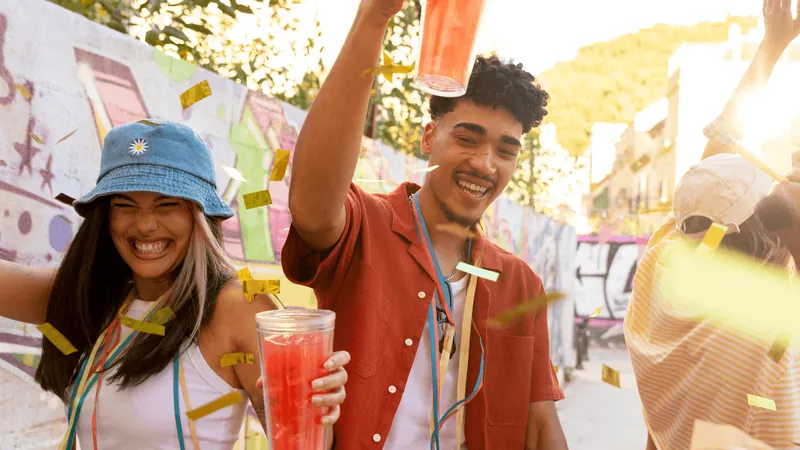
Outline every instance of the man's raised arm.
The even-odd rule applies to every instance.
[[[404,0],[362,0],[353,24],[337,59],[312,106],[298,137],[294,153],[289,201],[293,225],[303,239],[314,249],[324,250],[333,246],[342,234],[346,220],[344,204],[360,152],[363,130],[373,82],[373,76],[363,76],[364,71],[377,65],[381,50],[383,35],[390,20],[401,8]]]

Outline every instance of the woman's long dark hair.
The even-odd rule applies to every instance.
[[[111,323],[133,286],[130,269],[120,256],[111,239],[109,229],[109,200],[99,199],[87,214],[59,267],[51,290],[46,319],[74,345],[78,351],[66,356],[47,340],[43,340],[42,357],[34,378],[43,389],[53,393],[67,403],[69,396],[69,387],[76,382],[78,369],[91,350],[102,331]],[[163,370],[173,359],[187,339],[196,340],[200,325],[208,320],[213,312],[217,296],[226,281],[233,276],[233,270],[224,254],[219,258],[221,246],[221,229],[218,221],[207,217],[192,205],[195,216],[195,224],[189,250],[176,275],[182,277],[184,293],[170,292],[164,304],[174,309],[175,317],[165,324],[165,337],[140,333],[114,363],[115,371],[109,381],[118,381],[121,388],[139,384]],[[206,276],[192,278],[192,273],[181,273],[199,268],[204,271]],[[205,285],[187,284],[185,280],[205,279]],[[197,257],[204,259],[198,265]]]

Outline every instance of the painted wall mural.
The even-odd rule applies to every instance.
[[[647,238],[636,238],[625,236],[614,236],[602,241],[598,236],[577,236],[577,252],[575,256],[575,278],[572,293],[575,299],[575,317],[586,318],[600,306],[604,308],[594,321],[599,325],[609,321],[618,322],[623,320],[632,292],[634,274],[640,257],[647,242]]]
[[[36,266],[55,267],[77,229],[80,219],[72,209],[51,199],[61,192],[76,198],[92,189],[99,167],[103,138],[113,126],[150,117],[180,121],[196,129],[211,148],[217,165],[218,190],[238,214],[224,223],[225,250],[259,274],[280,276],[280,253],[290,222],[287,199],[290,176],[279,182],[268,181],[276,149],[293,149],[305,112],[182,61],[176,60],[138,41],[91,22],[43,0],[0,2],[0,225],[0,259]],[[65,428],[63,406],[52,396],[42,393],[32,379],[41,351],[41,336],[33,326],[0,319],[0,449],[32,449],[55,448]],[[574,283],[576,238],[574,230],[501,197],[486,214],[486,233],[502,247],[525,258],[540,275],[549,291],[569,291]],[[423,182],[426,163],[381,143],[364,140],[365,151],[357,166],[355,178],[369,192],[388,192],[404,180]],[[551,308],[549,315],[554,365],[570,366],[574,303],[570,299]],[[209,81],[213,95],[183,111],[178,95],[202,80]],[[238,209],[242,194],[269,188],[274,202],[269,207],[250,210]],[[290,303],[307,305],[314,301],[310,291],[287,285],[281,298]],[[244,427],[239,448],[255,448],[263,443],[251,421],[248,432]],[[248,181],[241,183],[230,178],[220,165],[235,166]],[[14,84],[23,86],[32,96],[23,96]],[[58,142],[74,130],[72,137]],[[46,38],[39,30],[48,30]]]

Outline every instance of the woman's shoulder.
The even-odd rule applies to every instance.
[[[244,320],[254,320],[255,314],[264,311],[277,309],[269,295],[256,295],[251,300],[245,295],[243,287],[240,281],[234,276],[224,284],[217,297],[214,315],[218,319],[227,324],[234,323]]]

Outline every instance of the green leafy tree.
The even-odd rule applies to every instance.
[[[303,0],[49,0],[54,3],[96,22],[140,39],[170,55],[181,58],[255,89],[263,90],[273,96],[304,109],[309,107],[320,87],[320,76],[324,70],[321,56],[313,61],[320,33],[319,21],[316,25],[316,35],[303,39],[292,38],[299,35],[301,18],[292,9],[301,4]],[[247,39],[235,38],[229,33],[235,22],[244,16],[255,18],[252,29],[269,30],[266,40],[259,36]],[[293,61],[308,63],[308,67],[296,66]],[[284,38],[277,44],[276,34]]]
[[[721,42],[727,40],[729,26],[735,23],[739,24],[744,32],[757,25],[757,19],[749,17],[729,17],[726,22],[706,22],[690,26],[659,25],[606,42],[597,43],[580,49],[575,59],[557,64],[551,69],[542,74],[543,83],[551,96],[547,121],[557,126],[561,145],[575,155],[581,155],[588,146],[592,124],[596,122],[630,123],[637,112],[667,94],[667,71],[669,59],[682,44],[694,42]]]

